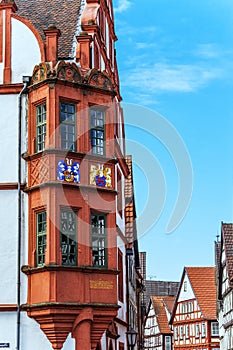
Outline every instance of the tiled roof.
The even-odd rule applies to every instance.
[[[151,296],[176,296],[179,288],[179,282],[169,281],[162,281],[146,280],[146,284],[145,301],[147,305]]]
[[[233,277],[233,224],[229,223],[222,223],[222,242],[224,246],[226,258],[226,267],[228,275],[229,280],[232,281]]]
[[[196,297],[204,318],[207,319],[213,320],[217,318],[216,311],[216,276],[215,267],[186,267],[185,269],[187,273],[195,295]]]
[[[71,53],[73,39],[76,32],[81,5],[81,0],[15,0],[18,10],[17,14],[31,22],[31,23],[39,32],[42,38],[45,39],[43,31],[47,29],[49,25],[54,24],[61,32],[61,36],[58,40],[58,54],[59,58],[69,58]]]
[[[171,332],[171,330],[169,326],[169,320],[168,320],[166,311],[165,307],[166,305],[170,313],[171,311],[171,309],[175,301],[175,297],[170,297],[166,296],[162,297],[153,296],[152,299],[152,301],[155,313],[160,331],[160,333],[165,334],[170,334]]]
[[[133,190],[133,186],[132,165],[132,156],[126,156],[125,159],[129,169],[129,173],[128,177],[125,179],[125,233],[128,243],[132,243],[135,238],[136,223],[135,222],[136,217],[135,210],[135,206]]]
[[[129,170],[129,174],[127,178],[125,180],[125,197],[127,202],[128,202],[132,201],[133,197],[133,184],[132,167],[132,157],[133,156],[129,155],[125,157],[125,160],[128,166]]]

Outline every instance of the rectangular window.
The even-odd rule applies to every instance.
[[[104,155],[105,153],[104,145],[105,137],[104,116],[104,112],[100,110],[96,109],[90,109],[90,113],[91,131],[91,144],[92,154],[100,155]]]
[[[180,338],[182,341],[183,337],[183,326],[180,326]]]
[[[100,267],[107,267],[107,259],[106,238],[106,216],[104,215],[93,215],[95,214],[91,215],[91,236],[92,258],[92,262],[93,266]]]
[[[199,324],[195,324],[195,337],[198,338],[199,338]]]
[[[188,311],[189,313],[193,312],[193,302],[188,302]]]
[[[36,230],[37,246],[37,250],[36,248],[37,254],[37,266],[41,266],[44,265],[45,261],[46,240],[46,211],[44,211],[36,214]]]
[[[202,337],[206,337],[206,324],[204,323],[202,323],[202,328],[201,335]]]
[[[46,128],[46,104],[44,103],[42,104],[37,106],[36,109],[36,152],[39,152],[44,150],[45,148]]]
[[[62,265],[77,265],[77,215],[74,211],[70,210],[61,210],[60,213],[60,219],[61,241],[62,261]]]
[[[60,105],[60,123],[61,143],[61,148],[67,150],[75,151],[76,149],[76,128],[75,117],[76,113],[75,106],[76,105],[72,104],[61,102]]]
[[[169,336],[165,336],[165,350],[171,350],[171,337]]]
[[[212,322],[211,325],[211,336],[219,336],[219,326],[218,322]]]
[[[189,325],[186,325],[185,328],[185,338],[188,339],[189,339]]]
[[[187,281],[185,281],[184,284],[184,292],[187,292]]]
[[[122,253],[118,248],[118,268],[119,272],[118,279],[118,297],[121,302],[125,301],[124,300],[123,289],[124,282],[123,284],[123,257]]]

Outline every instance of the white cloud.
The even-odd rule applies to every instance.
[[[218,48],[216,44],[209,43],[207,44],[200,44],[198,45],[196,50],[195,53],[198,57],[206,59],[218,58],[221,54],[222,53],[219,48]]]
[[[118,0],[118,3],[116,9],[115,7],[115,12],[121,13],[121,12],[125,11],[131,6],[131,2],[128,0]]]
[[[153,93],[170,92],[193,92],[206,85],[212,80],[221,77],[221,70],[217,68],[213,68],[199,65],[178,64],[158,63],[151,67],[144,67],[134,68],[128,71],[127,75],[123,77],[122,85],[137,89],[141,91]]]

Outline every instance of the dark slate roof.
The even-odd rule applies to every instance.
[[[228,275],[229,280],[232,281],[233,279],[233,224],[231,223],[222,223],[222,242],[225,250],[226,260],[226,267]]]
[[[169,281],[160,281],[146,280],[146,304],[148,303],[149,299],[153,296],[176,296],[179,288],[179,282]]]
[[[50,24],[55,25],[61,32],[61,36],[58,41],[59,45],[58,50],[58,54],[59,58],[69,58],[72,50],[72,44],[74,36],[75,35],[78,22],[78,18],[80,14],[81,4],[81,0],[14,0],[18,8],[17,14],[31,22],[31,23],[39,32],[42,38],[45,39],[43,31],[47,29]]]

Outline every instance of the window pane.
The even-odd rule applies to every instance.
[[[104,112],[100,110],[90,109],[90,117],[91,121],[90,122],[91,126],[91,130],[90,135],[91,139],[92,153],[95,154],[104,155],[104,141],[105,137],[104,120]],[[98,145],[98,147],[94,146]]]
[[[46,105],[44,102],[43,104],[36,107],[36,151],[39,152],[44,150],[45,146],[46,128]]]
[[[37,247],[37,266],[40,266],[44,264],[45,262],[45,258],[46,240],[46,211],[39,213],[36,214],[36,227]]]
[[[71,150],[76,150],[76,141],[75,143],[76,137],[76,133],[75,128],[76,130],[75,121],[75,105],[61,102],[60,107],[60,123],[61,143],[61,147],[62,149]]]
[[[106,233],[105,216],[103,215],[91,215],[91,233],[92,255],[92,260],[93,266],[106,267],[107,263],[106,258]]]
[[[60,219],[61,241],[62,261],[62,265],[77,265],[77,238],[76,240],[77,234],[77,214],[71,210],[61,210],[60,215]]]

